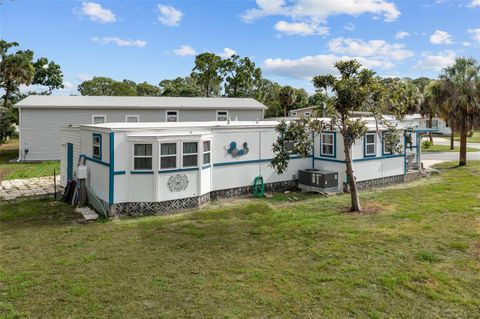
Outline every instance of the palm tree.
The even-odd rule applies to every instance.
[[[480,116],[480,98],[479,93],[480,83],[480,65],[472,58],[466,58],[462,57],[456,59],[454,65],[445,68],[440,76],[443,88],[446,94],[445,102],[451,110],[451,114],[455,124],[454,126],[460,131],[460,145],[459,166],[465,166],[467,162],[466,156],[467,144],[467,134],[473,128],[473,124],[477,121]]]
[[[296,95],[295,89],[290,86],[285,86],[284,88],[283,86],[279,93],[279,100],[282,107],[284,111],[284,117],[287,117],[288,110],[295,104],[297,98]]]
[[[432,80],[424,87],[423,94],[423,99],[420,105],[420,114],[424,117],[429,117],[427,122],[428,128],[432,129],[433,117],[437,115],[438,111],[438,85],[436,81]],[[432,132],[429,133],[430,142],[433,144],[433,139]]]

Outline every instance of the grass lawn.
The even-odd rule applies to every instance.
[[[208,209],[170,216],[159,216],[99,222],[83,225],[74,222],[77,218],[67,205],[47,200],[34,200],[0,205],[0,317],[73,318],[310,318],[479,318],[480,311],[480,162],[469,162],[469,167],[457,168],[451,163],[441,165],[441,174],[406,185],[360,193],[368,213],[356,215],[344,212],[349,202],[349,195],[327,197],[295,194],[299,201],[288,201],[288,195],[280,194],[269,199],[235,200],[218,203]]]
[[[455,145],[454,150],[451,150],[449,145],[433,145],[428,148],[429,149],[422,148],[422,152],[457,152],[457,154],[460,150],[460,147]],[[467,152],[480,152],[480,149],[475,148],[467,147]]]
[[[5,144],[0,145],[0,181],[5,180],[46,176],[54,175],[53,174],[54,169],[59,175],[60,167],[60,163],[57,161],[48,161],[33,163],[9,163],[8,161],[14,158],[18,157],[18,139],[12,139]]]

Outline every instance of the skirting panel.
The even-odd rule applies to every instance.
[[[357,182],[357,187],[359,190],[363,190],[373,188],[386,186],[396,184],[403,183],[405,179],[405,175],[395,175],[397,176],[392,176],[374,179],[362,181]]]
[[[216,200],[237,197],[242,197],[252,193],[252,186],[246,186],[244,187],[240,187],[215,191],[199,196],[158,202],[139,202],[117,203],[110,206],[109,213],[109,217],[118,216],[136,216],[145,215],[168,214],[173,213],[180,210],[201,207],[205,205],[212,200]],[[282,191],[295,188],[297,187],[297,180],[285,181],[265,184],[265,190],[274,192],[277,191]]]

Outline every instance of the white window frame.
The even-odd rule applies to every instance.
[[[177,141],[173,141],[163,140],[159,142],[159,170],[161,171],[165,171],[174,170],[178,169],[179,165],[179,158],[178,160],[179,152],[179,145],[181,145],[182,144]],[[163,144],[175,144],[176,146],[176,151],[175,155],[171,154],[167,155],[162,155],[161,150],[162,143]],[[173,168],[162,168],[161,165],[161,159],[164,157],[172,157],[175,156],[175,167]]]
[[[143,142],[140,141],[132,143],[132,171],[137,172],[149,172],[153,171],[153,154],[154,152],[153,143],[149,142]],[[152,160],[152,164],[150,169],[136,169],[135,166],[135,159],[137,158],[151,158]],[[150,156],[146,155],[135,155],[135,145],[138,145],[151,145],[152,149],[152,153]]]
[[[125,122],[128,122],[128,118],[136,118],[136,122],[139,122],[140,122],[140,116],[138,115],[125,115]],[[131,122],[131,123],[135,123],[135,122]]]
[[[211,153],[212,147],[212,143],[210,139],[208,140],[203,140],[202,143],[202,162],[203,166],[207,165],[211,165],[212,161],[212,151]],[[204,160],[205,156],[204,156],[205,154],[209,154],[210,162],[205,164]],[[209,142],[210,148],[208,151],[205,151],[204,146],[204,144],[205,142]]]
[[[168,119],[169,115],[167,114],[170,112],[175,112],[176,114],[176,120],[175,122],[179,122],[179,111],[177,110],[165,110],[165,122],[169,122]],[[173,121],[171,121],[172,122],[173,124]],[[171,114],[170,116],[172,116]]]
[[[199,140],[184,140],[180,142],[181,149],[180,147],[181,155],[180,154],[181,158],[180,160],[181,162],[181,168],[195,168],[199,166]],[[183,144],[186,143],[197,143],[197,152],[195,153],[184,153],[183,148]],[[192,166],[184,166],[184,156],[188,156],[189,155],[196,155],[197,157],[196,165]]]
[[[100,160],[102,159],[102,135],[98,133],[94,133],[92,136],[92,158]],[[95,149],[98,148],[98,155],[95,154]],[[98,138],[98,143],[95,143],[95,139]]]
[[[103,114],[93,114],[92,117],[92,124],[102,124],[107,122],[107,116]],[[97,118],[101,118],[99,117],[103,117],[104,121],[103,123],[95,123],[94,119]]]
[[[320,138],[321,138],[321,142],[320,153],[322,156],[331,157],[335,157],[335,133],[333,132],[322,132]],[[332,147],[332,152],[331,154],[323,152],[323,145],[331,145]],[[331,135],[332,137],[332,143],[324,143],[323,138],[324,135]]]
[[[228,121],[229,115],[229,111],[227,110],[217,110],[216,113],[216,121]],[[225,116],[225,120],[219,120],[219,113],[222,112],[226,113],[225,115],[221,115],[222,117]]]
[[[364,155],[367,157],[372,157],[376,155],[376,133],[368,132],[370,133],[366,133],[364,137],[365,139],[364,148]],[[374,150],[373,153],[368,153],[368,147],[369,145],[373,145],[374,146]],[[367,137],[367,136],[371,135],[375,136],[374,137],[373,143],[369,143]]]
[[[392,155],[393,153],[393,148],[390,152],[386,152],[385,147],[387,146],[385,142],[385,136],[391,134],[389,133],[383,133],[382,136],[382,155]]]

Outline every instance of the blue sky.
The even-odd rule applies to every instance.
[[[60,64],[64,73],[66,88],[56,94],[71,94],[82,80],[97,76],[107,76],[118,80],[127,79],[158,84],[162,79],[188,75],[193,67],[194,54],[208,51],[223,54],[235,53],[250,57],[264,70],[264,76],[280,83],[306,88],[310,92],[314,91],[308,79],[314,75],[334,72],[332,64],[341,58],[354,57],[383,76],[436,77],[441,69],[453,61],[456,56],[470,56],[480,61],[480,0],[395,1],[391,0],[248,0],[131,1],[41,1],[3,0],[0,6],[0,38],[20,42],[21,48],[34,50],[37,57],[46,56]]]

